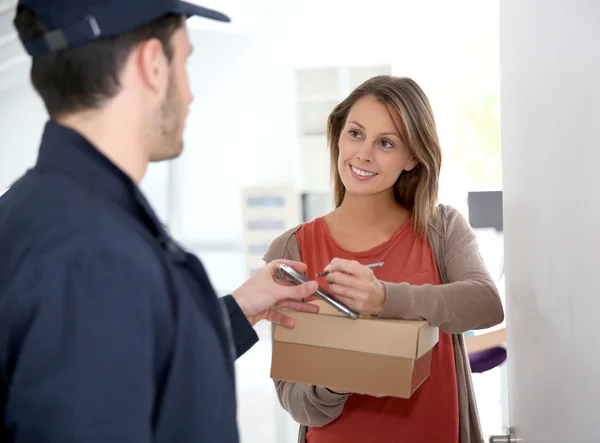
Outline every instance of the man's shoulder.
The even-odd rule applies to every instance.
[[[59,260],[74,254],[84,254],[88,251],[110,251],[147,265],[153,263],[153,247],[147,236],[143,232],[143,225],[118,207],[73,184],[68,183],[68,179],[62,177],[50,178],[26,177],[16,183],[0,201],[0,248],[11,260],[12,271],[18,271],[17,267],[49,257]]]

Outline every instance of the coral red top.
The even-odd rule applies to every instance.
[[[440,331],[439,341],[432,351],[432,363],[430,376],[417,390],[410,399],[387,397],[380,398],[364,395],[353,394],[348,399],[340,417],[324,427],[307,429],[307,443],[375,443],[459,443],[459,417],[457,385],[452,335]],[[307,274],[312,279],[335,257],[354,260],[364,264],[385,261],[384,266],[372,270],[381,281],[396,282],[407,282],[414,285],[432,284],[439,285],[441,281],[433,253],[428,240],[419,238],[414,232],[411,221],[407,221],[388,241],[365,252],[349,252],[336,245],[323,217],[304,224],[296,234],[303,262],[308,265]],[[327,287],[325,278],[317,278],[322,286]]]

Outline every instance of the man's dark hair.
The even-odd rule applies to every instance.
[[[161,42],[167,59],[171,61],[173,54],[171,39],[174,32],[183,25],[183,17],[175,15],[166,15],[127,33],[114,37],[101,38],[83,46],[33,57],[31,69],[31,82],[41,97],[51,118],[79,111],[98,108],[106,100],[114,97],[120,90],[119,78],[125,63],[132,50],[140,43],[154,37]],[[19,8],[14,23],[21,40],[26,40],[42,36],[49,29],[30,8]]]

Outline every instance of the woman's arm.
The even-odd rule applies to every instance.
[[[340,416],[346,401],[349,395],[335,393],[325,388],[304,384],[285,381],[274,380],[279,401],[282,406],[296,422],[302,425],[313,427],[321,427],[333,421]],[[273,241],[264,257],[264,261],[267,263],[273,260],[282,258],[301,262],[301,256],[294,233],[298,228],[294,229],[285,233]]]
[[[424,320],[448,333],[461,333],[474,329],[484,329],[501,323],[504,319],[504,312],[498,291],[479,253],[479,249],[474,232],[461,214],[456,209],[448,209],[445,233],[441,240],[440,248],[445,248],[441,255],[446,283],[438,286],[430,285],[415,286],[407,283],[394,283],[384,282],[386,297],[383,308],[378,316],[382,318],[400,318],[408,320]]]
[[[349,395],[347,394],[339,394],[322,387],[285,381],[274,380],[275,385],[278,398],[282,406],[296,422],[302,425],[312,427],[319,427],[327,425],[336,419],[341,415],[344,405]]]

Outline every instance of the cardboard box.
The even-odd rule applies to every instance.
[[[429,376],[431,363],[431,350],[439,340],[439,330],[424,321],[385,320],[370,318],[349,319],[321,300],[313,302],[320,307],[319,315],[286,310],[286,315],[295,318],[296,327],[290,330],[276,325],[273,330],[273,347],[271,377],[276,380],[290,381],[326,387],[339,392],[352,392],[380,396],[391,396],[408,399]]]

